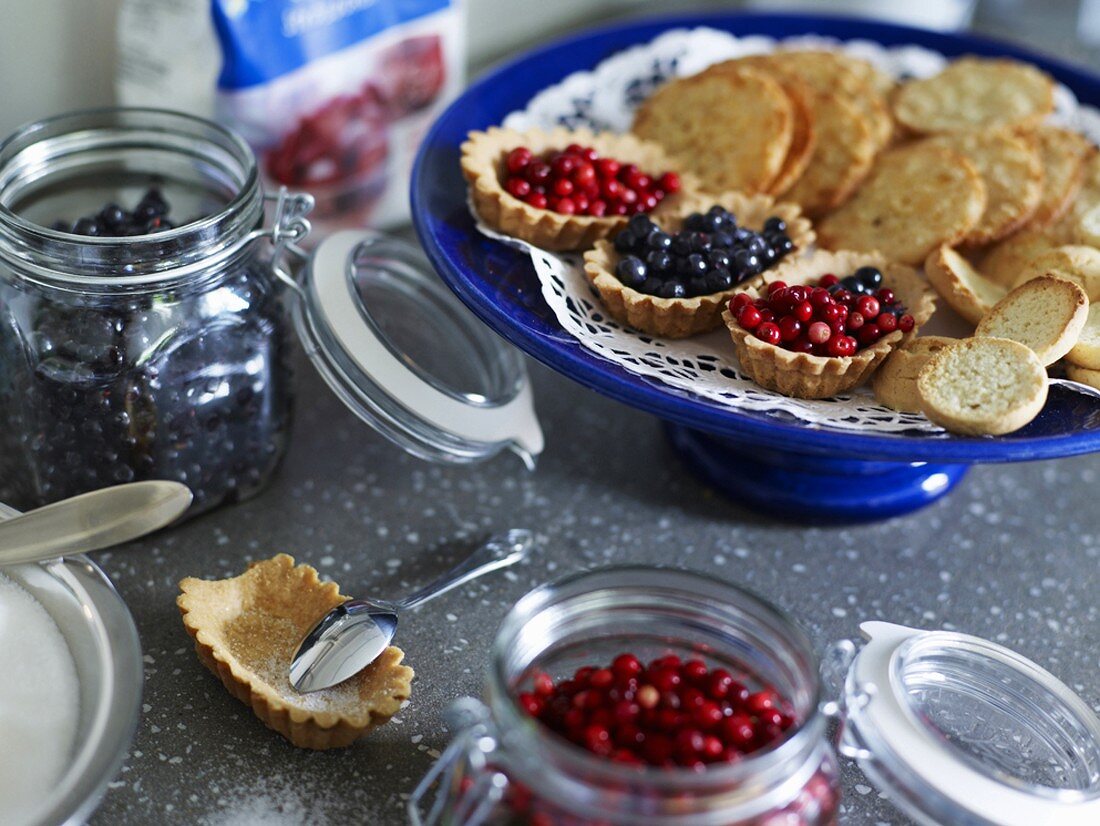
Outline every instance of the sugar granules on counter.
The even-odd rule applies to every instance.
[[[56,786],[70,758],[76,733],[79,707],[79,688],[75,664],[64,637],[44,607],[12,580],[0,574],[0,651],[4,651],[5,665],[0,682],[0,823],[13,826],[29,822],[35,810]]]

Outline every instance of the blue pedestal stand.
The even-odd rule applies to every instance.
[[[749,509],[768,513],[784,519],[824,523],[848,523],[880,520],[919,509],[943,496],[957,484],[969,467],[963,464],[880,462],[835,458],[747,447],[697,430],[666,422],[666,433],[673,446],[690,468],[705,481]]]

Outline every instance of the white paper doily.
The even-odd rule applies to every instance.
[[[741,374],[728,333],[724,330],[685,340],[660,340],[622,325],[606,315],[596,294],[583,273],[581,255],[551,253],[495,232],[478,220],[480,232],[530,254],[544,298],[560,324],[586,348],[629,371],[677,389],[738,409],[783,414],[823,427],[885,432],[918,431],[934,433],[942,430],[920,415],[900,413],[877,404],[866,386],[850,394],[822,400],[792,399],[762,388]],[[533,97],[525,110],[512,113],[504,121],[504,126],[519,130],[563,126],[625,132],[632,122],[635,107],[659,85],[672,78],[692,75],[715,63],[740,56],[773,51],[781,42],[764,36],[738,37],[713,28],[672,29],[650,42],[618,53],[588,72],[575,73]],[[867,40],[836,41],[811,35],[782,40],[782,46],[839,49],[863,58],[894,77],[927,77],[939,71],[947,61],[943,55],[918,46],[886,47]],[[1086,134],[1093,142],[1100,142],[1100,110],[1079,104],[1069,88],[1058,86],[1052,121]]]

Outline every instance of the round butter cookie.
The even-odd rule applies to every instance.
[[[914,266],[920,264],[931,251],[942,244],[952,245],[964,237],[980,220],[986,204],[985,187],[979,174],[972,164],[958,152],[930,142],[920,142],[881,153],[868,179],[850,200],[823,220],[818,227],[820,243],[828,249],[879,250],[889,259]]]
[[[1035,256],[1018,272],[1016,280],[1013,286],[1017,287],[1033,279],[1049,274],[1077,283],[1083,288],[1090,301],[1100,301],[1100,251],[1094,247],[1081,244],[1072,244],[1058,247]]]
[[[980,261],[979,270],[986,278],[1007,289],[1015,285],[1022,271],[1041,255],[1058,247],[1058,243],[1044,232],[1028,228],[990,246]]]
[[[802,175],[787,192],[785,197],[799,204],[808,215],[817,216],[844,204],[872,169],[876,151],[875,141],[867,123],[847,97],[839,94],[817,91],[811,99],[817,136],[816,147],[808,166]]]
[[[965,435],[1000,435],[1018,430],[1034,419],[1042,409],[1048,393],[1048,380],[1045,368],[1032,350],[1016,341],[987,337],[963,339],[933,355],[921,371],[917,383],[922,411],[929,420],[952,432]]]
[[[877,151],[890,142],[893,134],[893,120],[884,97],[877,89],[866,69],[859,66],[863,64],[874,71],[870,64],[839,52],[805,49],[783,49],[773,53],[742,58],[734,62],[744,62],[798,78],[812,89],[821,93],[842,95],[849,101],[869,127]]]
[[[1029,128],[1037,126],[1053,109],[1053,83],[1049,77],[1034,66],[1014,60],[966,57],[954,61],[938,74],[926,79],[910,81],[902,86],[893,99],[894,118],[911,132],[923,134],[1006,127]]]
[[[952,248],[944,245],[931,252],[924,263],[925,274],[929,282],[944,301],[970,324],[976,324],[1008,293],[1004,287],[986,278],[973,267],[968,260]]]
[[[1043,192],[1040,202],[1027,226],[1032,229],[1040,229],[1054,224],[1065,215],[1075,200],[1084,180],[1086,162],[1096,151],[1096,147],[1086,138],[1077,132],[1049,125],[1044,125],[1035,130],[1033,135],[1044,171]]]
[[[1100,369],[1096,369],[1081,367],[1071,363],[1066,365],[1066,376],[1071,380],[1085,384],[1094,388],[1100,390]]]
[[[959,242],[965,245],[984,245],[1010,235],[1028,222],[1039,205],[1043,192],[1043,169],[1038,151],[1033,142],[1007,132],[960,132],[929,139],[958,152],[971,162],[981,177],[986,191],[986,205],[980,220]]]
[[[1090,304],[1085,323],[1078,337],[1077,341],[1065,357],[1067,362],[1071,365],[1093,371],[1100,370],[1100,303]]]
[[[974,335],[1009,339],[1020,342],[1036,353],[1043,365],[1048,366],[1063,357],[1074,347],[1085,325],[1089,310],[1089,300],[1083,289],[1074,282],[1045,275],[1029,281],[1013,290],[996,304],[977,326]]]
[[[681,166],[697,176],[705,190],[714,193],[733,191],[752,193],[765,192],[779,174],[790,148],[794,131],[794,105],[779,83],[766,73],[745,67],[734,70],[720,64],[696,75],[671,81],[658,88],[637,110],[632,128],[635,135],[658,144]]]
[[[923,336],[912,340],[906,346],[891,353],[874,375],[872,381],[872,389],[877,402],[900,412],[919,413],[921,409],[917,385],[919,374],[932,355],[945,347],[956,343],[959,339],[937,336]]]

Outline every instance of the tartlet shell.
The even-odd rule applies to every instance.
[[[935,307],[933,293],[916,269],[889,261],[877,253],[837,252],[818,251],[797,261],[785,262],[748,291],[759,296],[770,282],[780,280],[792,285],[806,283],[828,273],[849,274],[863,266],[876,266],[883,272],[883,284],[893,289],[916,323],[912,332],[893,331],[850,357],[826,357],[794,352],[766,343],[740,327],[727,308],[721,315],[733,340],[742,372],[759,385],[786,396],[805,399],[827,398],[853,389],[867,380],[893,350],[915,336],[921,325],[931,317]]]
[[[730,297],[761,278],[757,276],[718,293],[688,298],[662,298],[639,292],[623,284],[613,272],[620,258],[610,241],[602,240],[584,255],[584,274],[596,289],[607,312],[619,322],[655,336],[680,339],[720,328],[722,310]],[[796,203],[777,202],[769,196],[761,194],[726,193],[718,196],[687,194],[670,200],[669,211],[653,216],[654,220],[670,233],[679,230],[687,216],[694,212],[703,212],[718,204],[735,215],[739,225],[759,230],[767,217],[778,216],[788,223],[788,234],[797,249],[790,256],[795,256],[814,242],[815,234],[811,224]]]
[[[244,574],[228,579],[211,581],[188,577],[181,581],[177,601],[185,629],[194,641],[197,655],[204,666],[218,678],[229,693],[249,707],[262,722],[298,747],[320,750],[347,746],[373,729],[389,721],[411,694],[412,668],[400,664],[405,654],[391,645],[369,666],[350,680],[370,681],[380,672],[389,672],[391,679],[382,686],[381,696],[373,696],[371,705],[348,711],[303,708],[289,703],[263,679],[247,666],[224,638],[224,627],[234,606],[229,602],[234,599],[244,605],[250,599],[257,605],[264,600],[262,594],[248,593],[249,587],[258,591],[262,587],[248,581],[259,573],[268,574],[294,588],[297,593],[285,596],[303,612],[301,623],[307,631],[318,618],[317,609],[327,610],[346,600],[335,583],[320,581],[316,570],[307,565],[295,565],[292,557],[281,553],[271,559],[252,564]],[[296,647],[299,637],[285,642]]]
[[[484,131],[472,131],[461,147],[461,170],[468,183],[474,208],[479,216],[497,231],[523,240],[541,249],[552,251],[588,250],[598,240],[612,235],[627,224],[629,216],[606,216],[568,215],[534,207],[508,193],[501,184],[505,156],[512,149],[524,145],[537,155],[576,143],[593,148],[602,156],[637,165],[644,173],[657,176],[672,170],[681,177],[681,192],[697,190],[699,185],[694,177],[680,170],[659,145],[628,133],[595,132],[582,128],[573,130],[561,127],[550,130],[532,129],[523,132],[499,127],[491,127]],[[664,201],[652,214],[661,213]]]

